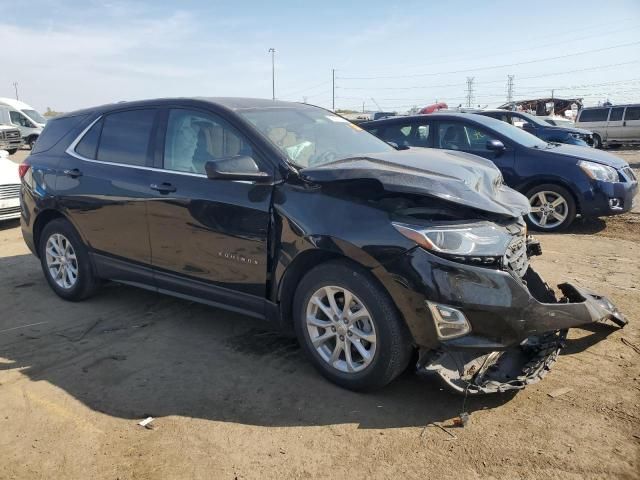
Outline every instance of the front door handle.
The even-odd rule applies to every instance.
[[[170,184],[165,182],[166,183],[158,184],[152,184],[151,183],[150,188],[164,194],[171,193],[176,191],[176,187]]]
[[[72,178],[77,178],[81,176],[82,176],[82,172],[79,169],[75,168],[73,169],[68,169],[63,171],[64,174]]]

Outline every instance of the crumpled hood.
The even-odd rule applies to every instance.
[[[613,167],[619,169],[628,166],[628,162],[617,156],[601,150],[592,148],[588,148],[581,146],[562,144],[549,150],[548,151],[558,154],[572,157],[578,159],[590,161]]]
[[[493,163],[481,157],[461,152],[420,148],[412,148],[408,150],[379,153],[339,160],[320,166],[313,166],[302,169],[300,173],[305,179],[317,183],[323,183],[363,179],[371,179],[379,181],[387,191],[431,196],[481,210],[511,217],[519,217],[529,212],[529,203],[523,195],[504,185],[501,173]]]

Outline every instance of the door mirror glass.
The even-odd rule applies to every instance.
[[[206,174],[209,179],[240,180],[262,182],[267,182],[271,180],[271,176],[260,170],[255,160],[251,157],[247,155],[236,155],[236,156],[221,158],[217,160],[206,162],[205,167]]]
[[[498,152],[502,152],[505,150],[505,146],[502,141],[494,139],[491,139],[486,141],[486,149],[490,151]]]

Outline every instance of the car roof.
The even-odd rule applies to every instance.
[[[230,97],[177,97],[175,98],[163,98],[134,101],[126,101],[107,104],[83,109],[70,112],[60,115],[54,118],[59,118],[96,113],[104,113],[115,110],[120,110],[124,108],[139,108],[152,105],[156,106],[165,104],[170,105],[178,103],[207,103],[219,106],[231,111],[248,110],[275,108],[282,108],[311,109],[320,108],[313,105],[296,102],[288,102],[284,101],[260,98]]]
[[[585,110],[596,109],[612,108],[621,107],[636,107],[640,106],[640,103],[633,103],[631,104],[626,104],[606,105],[588,107],[584,107],[581,111]]]
[[[420,119],[451,119],[449,120],[458,119],[469,119],[480,123],[484,123],[494,121],[500,121],[498,120],[475,113],[462,113],[458,112],[446,113],[438,113],[412,115],[400,117],[392,117],[376,120],[363,122],[358,125],[364,126],[395,123],[400,123],[403,121],[412,121]]]

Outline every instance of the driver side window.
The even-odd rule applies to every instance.
[[[25,116],[20,113],[15,111],[11,111],[10,116],[11,120],[14,125],[18,125],[24,127],[34,127],[31,123]]]
[[[216,115],[193,110],[179,109],[170,109],[168,118],[164,152],[164,169],[192,173],[205,174],[205,164],[209,161],[213,161],[236,156],[245,156],[254,157],[251,146],[238,131]]]

